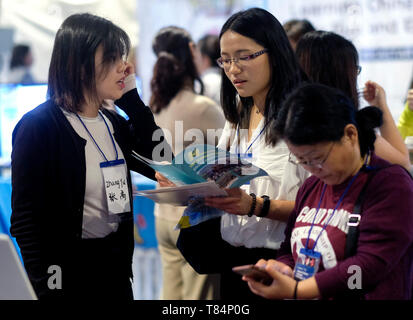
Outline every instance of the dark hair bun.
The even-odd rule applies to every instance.
[[[372,106],[368,106],[356,112],[356,122],[360,133],[359,136],[361,146],[370,146],[370,149],[374,149],[374,144],[376,136],[374,129],[381,126],[383,121],[382,118],[382,112],[379,108]]]
[[[382,111],[378,108],[374,106],[368,106],[356,112],[356,121],[360,128],[363,128],[369,130],[376,128],[381,126],[383,122],[382,117]]]

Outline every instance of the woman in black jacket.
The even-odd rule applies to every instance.
[[[132,150],[152,159],[160,141],[152,141],[152,134],[159,129],[154,122],[150,109],[143,104],[136,90],[134,70],[124,59],[128,54],[130,43],[127,34],[108,20],[89,14],[75,14],[65,19],[56,36],[49,71],[48,100],[24,116],[17,125],[13,133],[12,170],[12,203],[11,234],[17,239],[28,275],[39,298],[67,297],[72,298],[104,298],[133,299],[130,280],[132,276],[133,232],[133,214],[130,169],[154,179],[154,172],[132,158]],[[105,99],[113,100],[129,116],[128,120],[102,107]]]

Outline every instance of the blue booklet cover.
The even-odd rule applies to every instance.
[[[133,152],[133,156],[137,159],[145,163],[177,185],[177,187],[171,188],[171,192],[176,192],[179,186],[204,183],[210,181],[214,181],[219,188],[235,188],[245,184],[256,177],[268,175],[264,170],[254,165],[250,162],[236,155],[211,145],[201,144],[189,146],[174,158],[172,162],[157,162],[153,161]],[[188,205],[176,228],[186,228],[215,217],[222,215],[224,212],[215,208],[208,207],[203,204],[203,197],[192,196],[188,201]],[[166,188],[160,188],[158,192],[167,192]]]
[[[257,177],[268,175],[264,170],[259,168],[243,158],[231,153],[207,144],[201,145],[190,145],[176,156],[171,163],[153,161],[133,152],[133,156],[139,160],[145,163],[177,185],[184,185],[210,181],[214,181],[220,188],[229,188],[238,187]]]

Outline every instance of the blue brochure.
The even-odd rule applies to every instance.
[[[148,165],[171,181],[177,185],[176,187],[153,190],[148,194],[141,192],[137,195],[145,196],[161,203],[168,203],[166,199],[172,199],[164,193],[171,192],[176,198],[180,190],[180,186],[182,186],[182,192],[187,192],[189,184],[196,190],[200,190],[199,195],[193,194],[183,202],[187,207],[176,228],[186,228],[215,217],[222,215],[224,212],[215,208],[208,207],[203,204],[203,198],[206,196],[215,196],[219,194],[215,191],[210,195],[200,187],[207,182],[214,182],[217,188],[222,189],[240,187],[256,177],[269,175],[263,169],[259,168],[245,159],[211,145],[198,145],[189,146],[176,156],[172,162],[156,162],[146,158],[134,152],[132,154],[135,158]],[[171,204],[178,205],[175,201],[170,201]],[[159,192],[158,196],[153,195]]]

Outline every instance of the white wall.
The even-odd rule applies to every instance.
[[[317,29],[337,32],[354,43],[360,55],[360,63],[363,69],[359,77],[359,88],[363,88],[364,81],[371,80],[378,82],[386,91],[388,100],[393,116],[397,120],[403,108],[404,101],[413,73],[413,0],[310,0],[294,0],[280,8],[279,5],[280,1],[270,1],[269,10],[275,14],[283,22],[291,18],[306,18],[312,22]]]
[[[74,13],[87,12],[100,15],[111,20],[116,24],[123,28],[130,36],[132,44],[136,45],[138,41],[138,23],[136,19],[136,0],[53,0],[55,1],[47,0],[2,0],[2,9],[0,13],[0,25],[5,26],[12,27],[16,29],[14,40],[16,43],[23,42],[31,45],[35,60],[32,69],[34,77],[39,81],[46,82],[48,70],[55,34],[61,24],[65,18]]]
[[[360,63],[363,69],[359,79],[359,87],[362,88],[365,81],[372,80],[377,82],[385,88],[393,117],[397,120],[402,110],[405,97],[410,80],[413,75],[413,0],[296,0],[292,1],[274,0],[261,1],[257,0],[211,1],[177,0],[151,1],[137,0],[140,31],[139,61],[144,91],[144,99],[147,103],[150,94],[149,83],[155,58],[151,50],[151,42],[156,32],[163,26],[174,24],[185,28],[191,32],[195,41],[206,32],[212,30],[218,33],[222,25],[230,14],[241,9],[255,6],[265,8],[274,14],[282,24],[292,18],[308,18],[316,28],[336,32],[353,41],[360,54]],[[390,55],[389,50],[394,51]]]
[[[218,33],[222,25],[230,14],[241,9],[256,6],[267,9],[275,15],[282,23],[291,18],[307,18],[319,29],[334,31],[353,41],[360,54],[363,70],[359,78],[360,88],[367,79],[375,80],[385,88],[393,115],[396,120],[401,112],[408,85],[413,74],[413,0],[297,0],[291,1],[277,0],[101,0],[0,0],[0,26],[11,26],[16,28],[15,37],[16,42],[24,41],[32,45],[36,61],[33,67],[34,75],[41,81],[47,81],[47,71],[55,33],[63,20],[72,13],[86,11],[107,17],[126,30],[134,45],[138,45],[138,70],[143,82],[143,99],[147,102],[150,96],[149,83],[155,58],[151,48],[152,38],[162,26],[175,25],[186,28],[196,41],[206,32]],[[389,50],[394,50],[390,55]]]

